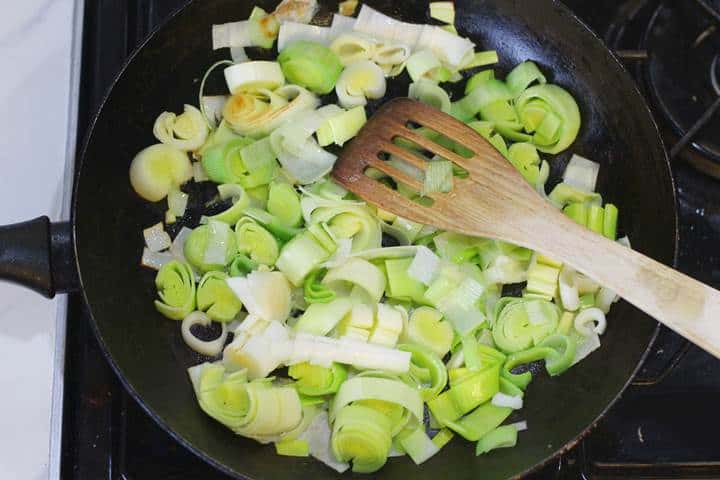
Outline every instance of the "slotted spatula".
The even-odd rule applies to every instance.
[[[470,128],[447,114],[416,101],[402,98],[389,101],[371,118],[352,142],[346,146],[336,163],[332,174],[336,181],[363,199],[383,209],[416,222],[469,235],[494,238],[530,248],[569,265],[617,293],[626,300],[720,359],[720,292],[658,262],[595,233],[571,220],[542,198],[495,148]],[[427,161],[392,142],[397,137],[401,137],[464,168],[470,175],[465,179],[454,178],[453,190],[448,193],[431,193],[432,206],[424,206],[410,200],[364,173],[368,167],[373,167],[420,192],[424,184],[412,176],[383,160],[384,156],[391,154],[422,170],[426,169]],[[466,158],[414,132],[410,126],[421,125],[436,131],[474,152],[471,158]]]

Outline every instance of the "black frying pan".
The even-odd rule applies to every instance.
[[[227,53],[211,51],[210,25],[247,18],[254,3],[234,0],[209,0],[190,3],[149,38],[120,74],[95,121],[84,148],[75,192],[71,225],[49,225],[46,217],[0,229],[0,277],[22,283],[48,295],[81,287],[92,316],[92,324],[102,346],[123,383],[146,411],[178,441],[219,469],[238,478],[287,479],[334,478],[338,475],[315,460],[278,457],[272,448],[236,436],[200,411],[184,369],[203,360],[183,345],[178,323],[164,319],[153,309],[154,276],[137,265],[143,244],[141,230],[163,218],[165,203],[149,204],[133,193],[128,180],[128,166],[136,152],[155,141],[151,133],[154,118],[163,110],[180,111],[183,103],[196,103],[198,80],[207,67]],[[603,196],[620,206],[622,227],[632,240],[633,247],[665,263],[673,262],[677,238],[674,188],[665,152],[649,110],[628,74],[598,38],[559,2],[548,0],[457,0],[457,28],[483,48],[499,50],[502,72],[525,59],[535,60],[552,81],[568,88],[579,102],[584,126],[571,150],[602,163],[600,185]],[[540,371],[528,388],[522,416],[529,424],[517,447],[475,457],[472,443],[454,439],[440,454],[418,468],[408,458],[391,459],[376,477],[402,479],[474,478],[497,479],[520,476],[574,445],[597,422],[632,378],[656,332],[656,322],[622,301],[613,309],[602,348],[573,369],[552,380]],[[426,22],[427,2],[368,1],[371,6],[405,21]],[[194,204],[184,222],[194,226],[209,192],[198,189],[191,192]],[[324,1],[317,23],[328,23],[337,3]],[[402,96],[407,90],[407,79],[394,81],[389,93]],[[568,152],[553,161],[553,172],[562,171]],[[256,2],[270,11],[275,4],[263,0]],[[76,281],[75,262],[81,283]]]

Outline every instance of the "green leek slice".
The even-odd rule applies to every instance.
[[[215,271],[211,271],[206,273],[200,281],[197,288],[197,306],[199,310],[204,311],[210,319],[220,322],[228,322],[234,319],[242,307],[242,304],[232,291],[227,285],[226,280],[228,276],[223,272]]]
[[[173,260],[164,265],[158,272],[155,279],[155,283],[160,299],[154,302],[156,309],[161,313],[168,318],[176,320],[181,320],[194,310],[196,301],[195,296],[196,290],[195,285],[194,274],[190,266],[185,263]]]
[[[267,265],[274,265],[279,255],[279,248],[277,240],[264,228],[253,219],[249,217],[242,217],[235,226],[235,234],[237,249],[239,253],[246,255],[255,263]]]
[[[343,68],[340,58],[329,48],[319,43],[305,40],[299,40],[289,43],[280,53],[277,59],[285,76],[289,82],[308,88],[312,92],[320,94],[326,94],[333,90]]]

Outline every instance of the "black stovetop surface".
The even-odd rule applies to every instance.
[[[720,362],[663,327],[656,342],[637,379],[592,433],[575,448],[532,477],[536,479],[705,478],[720,478],[720,442],[713,439],[720,430]],[[90,328],[88,315],[80,295],[72,295],[69,302],[63,432],[62,479],[129,479],[136,480],[197,479],[227,479],[183,448],[149,418],[123,389],[103,356]],[[148,32],[182,4],[184,0],[95,0],[85,3],[84,39],[78,138],[82,142],[90,121],[121,64]],[[680,226],[679,269],[715,287],[720,287],[720,255],[716,254],[720,232],[720,182],[698,172],[680,158],[673,164],[678,195]],[[638,50],[644,29],[643,25],[661,2],[657,0],[616,0],[597,2],[565,0],[568,5],[615,49]],[[642,62],[627,63],[643,89],[646,82]],[[670,146],[678,138],[657,114]],[[697,0],[676,0],[689,3]]]

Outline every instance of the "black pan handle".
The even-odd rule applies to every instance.
[[[29,221],[4,226],[0,226],[0,278],[30,288],[51,299],[55,294],[80,290],[73,247],[72,229],[69,222],[51,223],[46,215]]]

